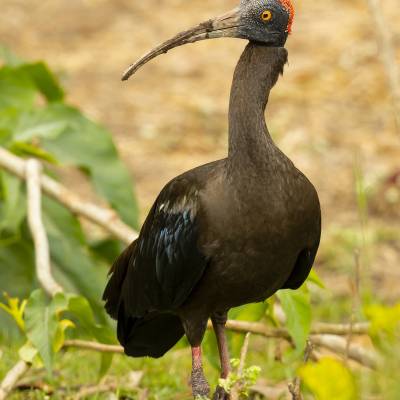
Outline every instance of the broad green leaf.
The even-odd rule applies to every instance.
[[[26,73],[14,68],[5,66],[5,67],[0,68],[0,111],[1,111],[7,108],[24,109],[29,109],[33,107],[37,93],[35,85]]]
[[[33,246],[26,238],[23,231],[23,236],[19,241],[4,245],[0,241],[0,292],[8,292],[13,297],[24,298],[28,298],[30,293],[35,287],[34,259]],[[13,285],[9,285],[11,281]]]
[[[311,313],[310,296],[305,286],[304,286],[296,291],[286,290],[282,290],[277,293],[277,295],[287,318],[286,326],[295,344],[297,352],[302,352],[305,348],[307,339],[311,328],[311,321],[312,317]]]
[[[58,320],[55,308],[42,290],[38,289],[32,293],[28,301],[25,311],[25,319],[27,336],[31,342],[38,351],[48,373],[52,372],[53,361],[54,357],[54,349],[53,344],[56,337],[58,326]]]
[[[38,63],[26,64],[20,66],[20,70],[26,73],[30,78],[37,88],[45,97],[49,102],[62,101],[64,97],[64,93],[57,80],[53,74],[43,62],[36,62]]]
[[[20,142],[29,142],[33,140],[51,138],[56,138],[69,127],[69,121],[65,118],[65,114],[58,108],[63,106],[61,105],[55,104],[51,104],[46,107],[26,110],[19,113],[18,118],[14,124],[14,140]]]
[[[68,292],[75,292],[83,295],[88,298],[90,302],[95,308],[98,316],[104,316],[104,312],[101,299],[106,280],[107,266],[95,262],[94,258],[90,253],[82,230],[79,222],[74,215],[54,200],[45,197],[43,200],[44,213],[43,213],[45,225],[49,240],[51,255],[53,262],[54,272],[58,280]]]
[[[299,369],[299,375],[302,379],[305,385],[315,396],[317,400],[354,400],[359,399],[355,380],[349,369],[336,359],[325,357],[315,364],[310,363],[303,366]]]
[[[8,242],[0,241],[0,293],[7,292],[13,297],[22,298],[28,298],[32,290],[36,289],[36,279],[34,271],[34,256],[32,244],[25,235],[25,227],[21,231],[21,237],[17,240]],[[0,313],[0,336],[7,338],[12,338],[20,334],[14,321],[9,316],[4,313]]]
[[[50,105],[50,110],[60,116],[57,121],[64,121],[67,127],[58,135],[44,138],[42,146],[64,164],[78,166],[87,172],[97,192],[109,202],[112,207],[116,209],[126,223],[132,226],[137,226],[138,208],[133,192],[133,182],[127,170],[119,158],[110,133],[105,129],[87,119],[75,109],[61,104]]]
[[[83,329],[86,334],[94,338],[101,343],[111,344],[115,342],[113,330],[108,326],[96,323],[93,312],[87,300],[80,296],[71,296],[69,303],[69,310],[72,315],[77,318],[79,324],[79,328]],[[101,354],[101,360],[99,372],[99,379],[105,375],[111,366],[113,354]]]
[[[85,334],[97,340],[102,343],[106,343],[110,344],[115,343],[115,336],[113,330],[109,326],[105,325],[101,325],[97,323],[92,309],[87,299],[81,296],[70,296],[68,308],[69,312],[78,320],[79,324],[79,328],[83,330]]]
[[[17,126],[21,111],[11,107],[2,109],[0,108],[0,120],[1,142],[2,146],[7,147],[12,143],[14,136],[16,126]]]
[[[21,180],[5,172],[1,172],[0,175],[0,237],[2,237],[2,231],[6,230],[14,234],[19,229],[22,222],[26,215],[26,202],[25,189]]]

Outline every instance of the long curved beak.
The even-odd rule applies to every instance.
[[[239,30],[240,22],[239,9],[235,7],[235,9],[223,15],[202,23],[190,29],[180,33],[156,47],[147,53],[135,63],[130,66],[124,73],[121,80],[127,80],[141,67],[154,58],[176,47],[186,44],[207,39],[225,37],[241,37]]]

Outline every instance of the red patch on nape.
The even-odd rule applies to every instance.
[[[294,18],[295,12],[294,7],[291,1],[292,0],[279,0],[279,1],[289,14],[289,20],[287,28],[287,32],[290,33],[291,33],[292,29],[292,26]]]

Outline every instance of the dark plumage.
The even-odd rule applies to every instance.
[[[318,196],[312,184],[274,144],[266,126],[264,113],[270,91],[275,84],[287,61],[287,52],[283,47],[293,16],[289,0],[242,1],[240,7],[232,12],[194,28],[161,45],[129,69],[125,77],[156,55],[180,44],[217,36],[233,36],[250,39],[250,43],[246,48],[236,68],[232,86],[229,113],[229,148],[228,157],[191,170],[174,179],[164,187],[154,204],[142,228],[138,239],[130,245],[114,264],[104,296],[108,313],[118,321],[118,338],[128,355],[160,357],[185,334],[191,344],[193,357],[192,386],[194,395],[207,395],[209,389],[202,370],[200,345],[210,316],[216,332],[221,357],[222,377],[229,373],[229,359],[224,332],[227,312],[232,307],[264,300],[282,288],[297,289],[309,275],[319,244],[321,224]],[[272,19],[263,22],[257,21],[264,9],[272,13]],[[218,388],[214,399],[225,399],[229,396]],[[252,41],[253,30],[256,40]]]

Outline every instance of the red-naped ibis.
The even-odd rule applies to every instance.
[[[162,357],[185,333],[192,348],[192,391],[194,396],[208,396],[209,386],[202,369],[201,346],[208,319],[212,320],[217,339],[221,363],[221,376],[226,377],[229,372],[229,357],[224,329],[228,310],[244,304],[263,301],[280,289],[287,288],[296,289],[305,281],[313,264],[320,240],[321,216],[318,196],[312,184],[275,145],[266,126],[264,114],[270,91],[282,73],[287,60],[287,51],[284,46],[293,22],[294,11],[290,0],[243,0],[236,9],[181,33],[152,50],[125,72],[123,79],[127,79],[139,68],[153,58],[177,46],[209,38],[232,37],[250,40],[235,69],[230,98],[229,115],[229,148],[227,158],[198,167],[171,180],[162,190],[150,211],[137,239],[121,255],[113,265],[110,279],[104,293],[105,307],[109,314],[118,321],[117,334],[126,354],[135,357]],[[228,394],[218,387],[213,399],[229,399]]]

